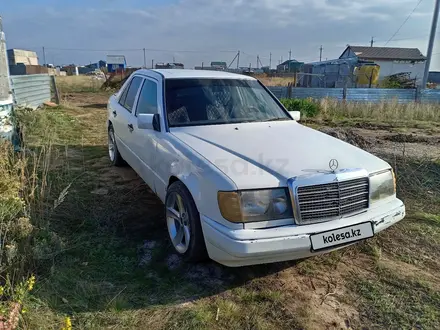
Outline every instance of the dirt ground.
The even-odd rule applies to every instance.
[[[195,265],[185,265],[173,251],[168,241],[162,205],[132,169],[110,167],[107,159],[105,123],[108,93],[65,93],[63,111],[77,122],[82,132],[68,143],[67,160],[71,170],[84,179],[73,184],[67,200],[54,215],[57,231],[65,243],[66,254],[54,261],[53,270],[44,275],[43,286],[35,293],[40,305],[39,315],[30,313],[25,323],[29,329],[56,328],[61,315],[72,315],[74,329],[178,329],[434,329],[440,327],[440,222],[437,216],[440,193],[435,181],[439,177],[440,131],[408,127],[395,129],[371,126],[333,127],[319,125],[319,129],[387,159],[393,165],[398,163],[398,173],[403,175],[401,182],[407,183],[411,177],[421,186],[401,186],[398,191],[409,205],[409,216],[402,222],[371,240],[328,254],[305,260],[233,269],[211,262]],[[69,222],[69,230],[59,223]],[[418,206],[429,203],[429,207],[423,209]]]

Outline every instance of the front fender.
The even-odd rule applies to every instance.
[[[165,201],[167,188],[174,178],[178,179],[187,187],[193,198],[199,213],[207,216],[212,219],[229,227],[235,228],[237,224],[233,224],[223,218],[219,210],[217,197],[218,191],[229,191],[237,189],[235,184],[222,172],[214,165],[194,150],[171,134],[167,134],[166,139],[161,139],[157,145],[159,157],[156,158],[157,165],[156,167],[161,177],[167,180],[164,189],[157,187],[156,191],[160,198]]]

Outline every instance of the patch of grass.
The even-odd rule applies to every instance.
[[[203,299],[192,305],[177,312],[170,320],[166,328],[173,329],[179,327],[187,329],[298,329],[302,328],[301,324],[297,321],[298,318],[290,313],[283,305],[283,294],[280,292],[267,290],[263,292],[257,292],[252,288],[243,288],[243,287],[210,299]]]
[[[375,261],[377,262],[381,259],[382,255],[382,251],[381,247],[377,244],[377,240],[378,239],[374,238],[363,242],[359,244],[358,245],[359,250],[368,255],[372,256]]]
[[[290,82],[291,83],[293,84],[295,81],[295,80],[294,76],[290,77],[274,77],[260,76],[262,75],[255,77],[258,79],[266,86],[288,86]]]
[[[324,304],[319,305],[327,292],[322,283],[333,280],[326,275],[333,274],[337,281],[341,267],[354,267],[361,256],[364,267],[371,268],[382,263],[382,254],[398,259],[409,255],[417,265],[423,265],[434,272],[440,268],[433,260],[438,257],[437,217],[424,214],[412,217],[386,231],[362,248],[358,245],[299,262],[282,263],[229,270],[214,263],[187,265],[178,258],[176,265],[171,267],[168,258],[174,253],[168,241],[163,206],[130,168],[111,168],[107,160],[107,133],[104,125],[107,114],[105,107],[82,107],[73,103],[66,106],[29,113],[22,120],[28,151],[36,152],[52,146],[46,167],[38,170],[47,176],[47,189],[38,215],[49,228],[38,236],[39,248],[35,262],[37,273],[37,281],[27,313],[23,315],[21,325],[22,329],[62,329],[67,316],[71,318],[74,329],[301,329],[313,324],[328,326],[329,315],[316,316],[336,295],[327,297]],[[388,273],[379,267],[372,272],[370,278],[352,276],[353,288],[363,298],[359,307],[363,312],[371,301],[377,301],[376,308],[384,310],[387,298],[394,309],[387,315],[379,314],[377,324],[406,325],[410,315],[409,307],[399,312],[402,307],[394,301],[400,277],[388,281]],[[434,289],[423,289],[405,278],[408,283],[405,295],[397,297],[407,304],[412,291],[419,302],[416,310],[422,315],[423,325],[437,325],[428,316],[437,302]],[[375,315],[363,313],[363,321],[371,323]],[[313,286],[306,276],[320,278]],[[345,292],[344,284],[338,282],[337,291]],[[428,256],[432,262],[423,261],[421,256]],[[55,208],[53,204],[61,198],[62,202]],[[104,193],[93,193],[100,187]],[[412,171],[401,173],[411,177]]]
[[[56,78],[57,86],[59,90],[60,94],[64,94],[72,92],[92,93],[100,91],[100,89],[105,80],[101,79],[98,79],[94,76],[80,75],[78,76],[59,76]]]
[[[376,120],[389,122],[410,121],[440,122],[440,105],[433,103],[412,103],[400,104],[395,101],[374,103],[356,102],[343,102],[333,99],[327,98],[320,100],[320,117],[324,119],[359,119]]]
[[[355,291],[361,298],[360,306],[361,312],[361,320],[375,328],[380,329],[412,329],[416,328],[427,329],[436,329],[440,328],[440,293],[427,284],[416,279],[403,277],[384,268],[378,268],[373,278],[365,278],[359,277],[352,279],[352,286]]]
[[[319,105],[311,99],[283,99],[279,100],[281,101],[288,111],[300,111],[302,116],[307,117],[305,118],[314,117],[319,114]]]
[[[299,274],[306,276],[310,276],[314,275],[318,273],[319,267],[315,259],[305,259],[307,260],[302,260],[302,261],[298,263],[297,268]]]
[[[410,213],[407,217],[398,224],[390,228],[386,231],[378,235],[375,240],[379,248],[385,253],[392,256],[398,260],[436,272],[440,269],[440,227],[437,215],[418,213],[414,215]]]

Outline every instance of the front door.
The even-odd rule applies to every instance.
[[[155,190],[156,192],[155,181],[156,174],[154,168],[157,161],[156,156],[156,150],[157,140],[160,136],[161,132],[156,131],[153,129],[140,129],[136,126],[132,134],[134,153],[138,156],[141,163],[141,168],[138,173],[154,192]],[[134,113],[135,118],[139,114],[158,114],[158,109],[157,101],[158,99],[158,82],[151,78],[145,78],[137,102],[136,110]]]

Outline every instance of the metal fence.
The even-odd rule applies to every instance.
[[[268,86],[269,90],[278,98],[297,98],[301,99],[310,98],[314,99],[331,98],[356,102],[374,102],[391,101],[401,103],[406,103],[418,101],[425,103],[440,103],[440,90],[434,89],[427,89],[419,91],[415,89],[388,89],[366,88],[301,88],[290,86],[281,87],[277,86],[272,87]]]
[[[287,91],[288,93],[288,89],[287,87],[275,86],[268,86],[269,90],[279,99],[285,98],[289,98],[288,97]]]
[[[416,99],[416,89],[381,89],[357,88],[349,89],[347,89],[346,98],[347,101],[364,102],[373,102],[391,101],[399,103],[405,103],[414,102]]]
[[[420,92],[420,98],[421,102],[426,103],[433,103],[440,102],[440,90],[438,89],[425,89]]]
[[[41,74],[39,75],[11,76],[12,89],[14,98],[14,103],[15,105],[34,109],[40,106],[45,102],[51,100],[51,85],[50,76],[45,74]]]

